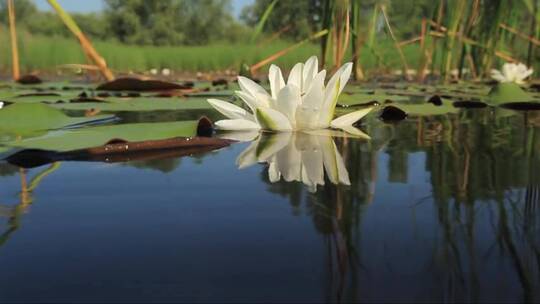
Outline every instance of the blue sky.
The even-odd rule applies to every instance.
[[[99,11],[103,9],[104,5],[102,0],[58,0],[59,4],[68,11],[73,12],[94,12]],[[232,0],[234,13],[237,17],[244,6],[253,3],[254,0]],[[33,0],[40,9],[49,10],[50,7],[46,0]]]

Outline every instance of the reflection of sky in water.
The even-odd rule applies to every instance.
[[[466,125],[453,129],[456,137],[452,143],[463,143],[463,148],[450,152],[451,141],[417,143],[415,124],[393,128],[394,136],[381,143],[375,131],[371,143],[335,138],[335,144],[345,160],[352,186],[326,184],[312,193],[300,182],[269,182],[267,165],[261,163],[239,171],[234,161],[250,144],[242,143],[202,156],[160,161],[108,165],[99,163],[63,162],[58,170],[45,177],[31,195],[33,203],[19,219],[20,225],[0,247],[0,300],[15,300],[161,300],[332,301],[373,301],[401,299],[411,301],[518,301],[535,299],[538,282],[537,246],[538,194],[538,156],[524,157],[520,149],[525,142],[538,148],[534,128],[512,130]],[[1,177],[0,204],[13,206],[19,200],[20,178],[17,170],[10,174]],[[483,141],[487,134],[501,134],[506,142],[494,147]],[[510,168],[524,168],[530,173],[513,176]],[[467,152],[472,160],[482,160],[482,165],[472,162],[465,166]],[[46,167],[29,170],[28,179]],[[456,191],[463,183],[467,186],[465,194]],[[469,172],[465,181],[459,172]],[[426,134],[433,132],[426,123]],[[464,203],[454,203],[458,196]]]

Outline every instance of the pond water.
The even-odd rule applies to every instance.
[[[168,301],[360,302],[381,301],[538,301],[540,267],[540,143],[539,116],[534,112],[519,112],[499,118],[490,108],[466,110],[458,115],[416,118],[393,124],[372,120],[361,127],[372,140],[317,135],[281,138],[267,136],[263,143],[237,143],[217,151],[178,158],[166,153],[145,160],[117,163],[67,161],[24,170],[4,162],[0,168],[2,232],[0,239],[0,301],[127,301],[131,302]],[[268,161],[238,169],[265,153]]]

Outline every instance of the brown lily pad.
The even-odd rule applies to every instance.
[[[503,108],[520,111],[533,111],[540,110],[540,103],[538,102],[510,102],[512,103],[507,103],[499,105]]]
[[[30,74],[31,75],[24,75],[20,77],[17,81],[19,84],[28,85],[40,84],[43,82],[38,76]]]
[[[488,106],[487,104],[479,101],[455,101],[454,103],[453,101],[453,106],[457,108],[470,108],[475,109],[480,108],[484,108]]]
[[[108,91],[163,91],[176,90],[189,89],[190,87],[179,84],[157,80],[145,80],[134,78],[118,78],[118,79],[102,84],[96,88],[97,90]]]
[[[394,106],[386,106],[382,111],[380,115],[380,118],[384,121],[399,121],[403,120],[407,118],[407,113],[399,108]]]
[[[160,140],[154,140],[139,142],[124,142],[121,140],[116,140],[103,146],[86,149],[64,152],[59,152],[33,149],[29,150],[24,150],[12,155],[6,159],[9,163],[24,168],[32,168],[59,161],[92,161],[109,162],[107,163],[155,159],[167,157],[178,157],[213,151],[230,145],[234,141],[212,137],[200,137],[182,137]]]

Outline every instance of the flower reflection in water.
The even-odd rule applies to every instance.
[[[315,133],[292,132],[272,133],[262,133],[252,142],[248,148],[241,153],[237,159],[237,164],[240,169],[245,168],[257,163],[268,163],[268,175],[270,182],[275,183],[282,179],[288,182],[302,182],[307,186],[310,192],[317,192],[317,186],[325,185],[325,174],[331,183],[336,184],[350,185],[349,175],[342,157],[338,150],[330,132],[319,131]]]

